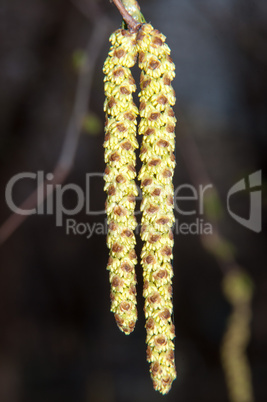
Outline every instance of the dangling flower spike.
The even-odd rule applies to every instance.
[[[164,394],[168,392],[176,375],[174,360],[174,326],[171,320],[173,309],[171,279],[173,275],[173,270],[171,265],[173,242],[172,226],[174,222],[173,203],[173,189],[172,180],[175,163],[175,159],[173,154],[175,141],[175,125],[176,121],[172,107],[175,102],[175,95],[171,83],[174,76],[174,65],[169,55],[171,50],[165,43],[165,36],[148,24],[144,24],[138,34],[139,66],[142,71],[140,81],[140,112],[141,120],[138,133],[143,135],[142,147],[140,153],[140,158],[143,163],[139,176],[143,197],[141,207],[143,213],[142,220],[141,237],[144,242],[141,256],[143,269],[146,325],[147,335],[147,357],[151,365],[150,370],[155,389]]]
[[[128,14],[121,1],[114,0],[130,30],[117,30],[110,38],[112,45],[103,70],[105,74],[105,92],[106,98],[104,107],[107,117],[105,129],[105,161],[107,165],[104,177],[107,194],[106,209],[109,228],[107,243],[110,250],[108,269],[110,273],[111,293],[111,309],[115,314],[116,321],[121,330],[128,334],[134,329],[137,316],[135,290],[136,280],[134,269],[137,259],[134,249],[136,221],[134,214],[135,198],[138,194],[135,183],[135,150],[138,146],[136,135],[136,116],[140,114],[139,134],[143,136],[140,158],[142,162],[142,167],[139,173],[139,179],[141,183],[142,197],[141,209],[143,213],[141,224],[141,237],[144,243],[141,255],[141,262],[143,269],[146,329],[147,357],[154,388],[163,394],[168,393],[176,376],[174,357],[174,342],[175,332],[171,317],[173,312],[172,299],[172,282],[173,270],[171,265],[173,242],[172,226],[174,222],[173,203],[173,187],[172,180],[175,164],[174,150],[175,144],[175,125],[176,121],[172,107],[175,103],[175,95],[171,82],[175,76],[173,63],[170,57],[170,50],[165,41],[165,36],[148,24],[140,24],[143,20],[142,14],[136,22],[131,15],[139,15],[140,11],[135,0],[129,2],[127,10],[132,12]],[[138,110],[133,101],[132,93],[137,89],[130,70],[139,54],[140,82],[140,104]]]
[[[110,40],[112,44],[109,54],[105,62],[103,70],[105,74],[105,84],[104,88],[106,97],[104,108],[107,118],[105,129],[105,139],[104,143],[106,168],[104,178],[106,182],[105,189],[107,193],[106,210],[109,228],[107,243],[110,250],[110,256],[108,264],[108,269],[110,273],[111,293],[111,309],[115,314],[116,321],[120,329],[127,334],[133,331],[137,317],[136,300],[136,279],[134,267],[137,261],[134,247],[136,242],[134,232],[136,221],[134,214],[135,204],[135,198],[138,193],[134,179],[136,175],[135,168],[135,150],[138,146],[136,138],[136,118],[138,110],[133,101],[132,93],[137,90],[130,69],[135,63],[137,55],[136,34],[132,34],[125,30],[120,29],[111,35]]]

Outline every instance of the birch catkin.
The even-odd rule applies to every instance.
[[[139,146],[136,137],[136,116],[140,114],[139,134],[143,135],[140,157],[142,165],[139,175],[143,197],[141,205],[142,214],[141,229],[141,237],[144,242],[141,255],[141,263],[143,268],[146,327],[147,358],[150,363],[150,370],[154,388],[163,394],[168,392],[176,375],[174,359],[174,342],[175,332],[171,317],[173,312],[172,299],[172,282],[173,270],[171,265],[173,242],[172,226],[174,222],[173,203],[173,187],[172,180],[175,163],[174,151],[175,143],[175,125],[176,121],[172,107],[175,103],[175,94],[171,84],[174,77],[174,65],[170,57],[170,50],[165,41],[165,36],[148,24],[143,24],[134,31],[118,30],[109,38],[112,44],[107,60],[104,65],[106,98],[104,107],[107,117],[104,143],[106,168],[104,177],[107,194],[106,209],[109,227],[107,242],[110,252],[108,267],[110,272],[111,294],[111,309],[115,314],[116,321],[121,330],[128,334],[134,329],[135,323],[137,317],[135,291],[136,280],[134,267],[137,261],[134,249],[136,221],[134,216],[135,198],[138,194],[135,182],[135,149]],[[136,89],[130,69],[135,63],[138,52],[141,72],[140,81],[140,105],[138,110],[133,101],[132,94]]]
[[[137,317],[136,300],[136,287],[135,265],[137,261],[134,248],[136,243],[134,232],[136,221],[134,214],[135,204],[135,198],[138,193],[134,180],[136,176],[135,167],[135,150],[138,146],[136,138],[136,118],[138,110],[133,101],[132,93],[137,90],[130,69],[135,63],[137,55],[136,35],[125,30],[119,29],[112,34],[110,38],[112,46],[104,65],[105,83],[104,88],[106,98],[104,108],[106,114],[105,137],[104,143],[106,168],[104,178],[106,182],[105,189],[107,193],[106,210],[109,227],[107,242],[110,252],[108,267],[111,286],[111,309],[115,314],[115,318],[119,327],[126,335],[133,331]]]
[[[143,163],[139,175],[143,197],[141,207],[143,212],[142,219],[141,237],[144,242],[141,256],[142,260],[144,284],[145,309],[147,337],[147,359],[151,363],[150,368],[151,375],[155,389],[165,395],[170,389],[173,381],[176,377],[176,373],[174,361],[174,326],[171,320],[173,310],[172,301],[172,289],[171,280],[173,273],[171,262],[172,257],[173,237],[171,228],[174,222],[173,203],[173,187],[172,180],[175,163],[175,158],[173,153],[175,144],[175,125],[176,121],[172,107],[175,103],[175,94],[170,82],[174,77],[174,65],[169,55],[171,50],[165,43],[165,36],[148,24],[144,24],[138,34],[139,66],[142,71],[140,79],[140,117],[139,134],[143,135],[140,157]]]

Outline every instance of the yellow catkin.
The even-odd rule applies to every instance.
[[[254,402],[251,373],[249,363],[246,354],[246,349],[248,345],[250,337],[251,306],[252,290],[251,282],[247,276],[239,272],[231,272],[224,277],[223,286],[223,290],[226,297],[232,306],[232,312],[229,318],[226,331],[224,335],[221,350],[221,357],[227,386],[229,394],[229,400],[232,402]]]
[[[171,265],[173,242],[172,226],[174,222],[173,203],[173,187],[172,180],[175,164],[175,158],[173,153],[175,145],[175,125],[176,121],[172,107],[175,103],[175,94],[171,84],[175,75],[174,71],[175,67],[170,56],[170,50],[165,41],[165,36],[148,24],[144,24],[138,32],[137,41],[139,53],[139,66],[142,71],[140,79],[140,105],[139,109],[141,118],[139,126],[139,134],[143,135],[140,157],[143,163],[139,175],[143,197],[141,207],[143,212],[142,219],[141,237],[144,242],[141,255],[142,260],[144,284],[143,295],[145,299],[145,309],[147,337],[147,358],[150,363],[150,371],[153,382],[154,388],[164,394],[168,393],[176,376],[174,357],[174,343],[175,331],[171,318],[173,310],[172,301],[172,282],[173,270]]]
[[[105,138],[104,142],[106,167],[104,177],[106,183],[104,188],[107,193],[106,210],[109,229],[107,239],[107,244],[110,250],[110,256],[107,268],[111,285],[111,311],[114,312],[116,321],[120,329],[126,334],[131,333],[134,329],[137,317],[136,300],[136,284],[135,265],[137,260],[134,248],[136,242],[134,232],[136,221],[134,214],[135,204],[135,198],[138,194],[135,182],[136,173],[135,168],[135,150],[138,146],[136,135],[136,117],[139,111],[133,101],[132,93],[137,90],[130,69],[135,63],[137,56],[136,35],[120,28],[110,36],[111,47],[103,68],[105,76],[104,81],[105,100],[104,109],[106,113]]]

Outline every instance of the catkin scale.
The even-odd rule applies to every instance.
[[[141,263],[143,267],[144,288],[143,293],[145,300],[144,310],[146,319],[147,343],[147,358],[150,363],[150,371],[153,382],[154,388],[165,395],[170,389],[173,381],[176,377],[174,358],[174,342],[175,332],[171,317],[173,312],[171,279],[173,275],[173,270],[170,262],[172,258],[173,236],[171,229],[174,221],[173,204],[173,189],[172,180],[175,163],[175,159],[173,154],[175,143],[175,125],[176,121],[172,107],[175,102],[175,94],[170,82],[174,77],[174,65],[169,55],[171,51],[165,42],[165,36],[148,24],[144,24],[139,31],[137,38],[139,54],[139,66],[142,71],[140,79],[140,105],[139,110],[141,118],[139,126],[139,134],[143,135],[140,157],[142,163],[142,167],[139,173],[143,198],[141,208],[143,212],[141,222],[142,226],[141,237],[144,242],[141,255]]]
[[[135,137],[136,129],[136,117],[139,111],[133,101],[132,93],[137,90],[130,69],[135,63],[137,55],[136,35],[120,28],[110,36],[111,47],[103,68],[105,79],[104,89],[106,98],[103,109],[106,113],[105,136],[104,146],[106,167],[104,177],[106,183],[104,188],[107,193],[106,207],[107,219],[109,227],[107,239],[107,244],[110,250],[110,256],[108,264],[109,276],[111,287],[111,309],[114,313],[116,321],[120,329],[126,334],[131,333],[134,329],[137,317],[135,284],[136,285],[135,267],[137,260],[134,248],[136,242],[134,232],[137,223],[134,215],[135,203],[135,198],[138,194],[135,182],[135,149],[139,146]]]

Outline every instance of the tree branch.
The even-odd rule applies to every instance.
[[[105,17],[100,17],[95,24],[94,29],[87,46],[85,60],[79,74],[74,103],[73,110],[66,132],[61,152],[53,172],[53,179],[44,181],[19,207],[21,209],[32,209],[42,204],[48,196],[52,194],[57,184],[62,184],[70,172],[72,168],[77,148],[83,122],[83,119],[86,114],[90,98],[93,74],[92,74],[109,28],[109,20]],[[4,243],[26,219],[28,215],[21,215],[17,213],[13,213],[0,227],[0,246]],[[37,196],[41,188],[45,190],[40,200]],[[46,184],[51,184],[54,186],[48,186],[48,192]]]
[[[122,2],[121,0],[113,0],[113,2],[118,9],[124,20],[127,24],[131,31],[136,32],[140,27],[142,22],[141,18],[142,17],[138,18],[135,12],[136,10],[140,10],[140,8],[136,0],[133,5],[132,3],[131,1],[131,6],[127,7],[127,1]],[[133,17],[132,15],[136,15],[134,16],[139,19],[138,20]],[[128,9],[131,13],[131,14],[126,10]],[[135,8],[132,6],[135,5]],[[142,16],[141,12],[140,15]]]

